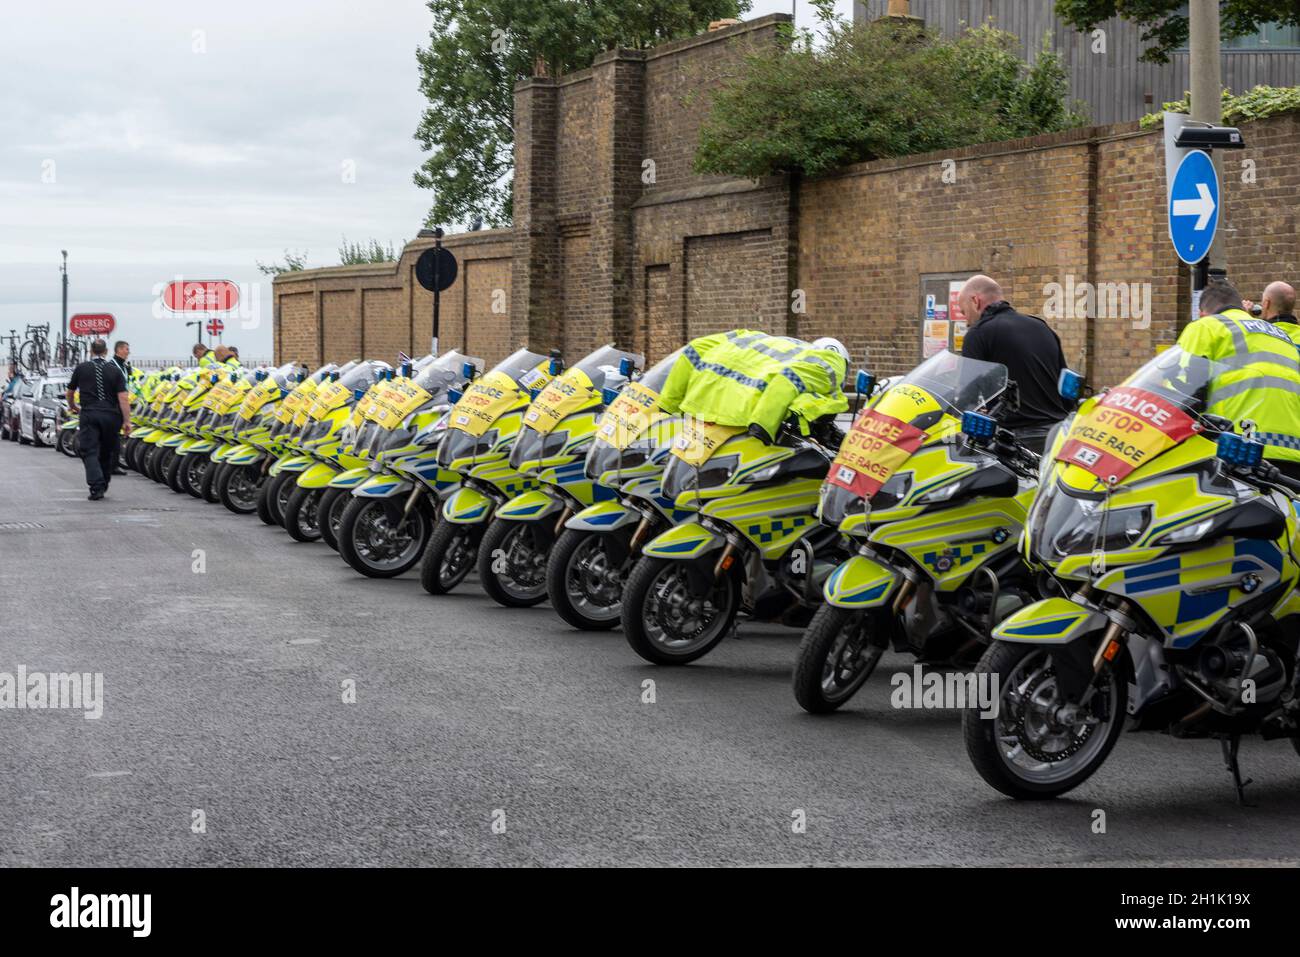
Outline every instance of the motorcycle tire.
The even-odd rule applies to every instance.
[[[1050,666],[1033,672],[1038,686],[1026,689],[1017,676],[1022,665],[1030,656],[1041,655],[1048,664],[1046,649],[1029,644],[995,641],[984,653],[974,671],[978,681],[988,680],[985,676],[997,676],[994,686],[1002,696],[996,717],[983,717],[976,706],[968,706],[963,713],[963,729],[967,753],[980,776],[997,791],[1019,800],[1040,800],[1053,798],[1071,790],[1092,776],[1110,754],[1125,723],[1128,685],[1126,655],[1120,655],[1109,672],[1109,716],[1104,729],[1094,723],[1086,743],[1078,747],[1067,757],[1041,763],[1051,770],[1035,771],[1036,778],[1009,767],[1003,731],[1003,719],[1013,720],[1013,710],[1005,699],[1005,694],[1014,687],[1017,700],[1031,704],[1042,701],[1042,691],[1054,687]],[[1015,752],[1029,754],[1023,740]],[[1031,718],[1021,720],[1021,727],[1037,723]],[[1103,695],[1095,694],[1092,700],[1096,701]]]
[[[166,485],[166,476],[171,463],[177,456],[173,449],[166,447],[156,447],[157,451],[151,467],[151,476],[155,482]]]
[[[446,594],[462,583],[476,564],[477,541],[483,526],[460,524],[444,520],[438,522],[434,529],[420,563],[420,582],[425,591],[432,595]]]
[[[622,589],[626,582],[604,584],[606,589],[614,586],[618,600],[600,606],[594,598],[593,589],[585,587],[588,583],[579,580],[583,569],[574,566],[588,559],[593,548],[602,549],[610,534],[598,534],[584,530],[566,529],[559,537],[549,555],[547,567],[547,590],[551,605],[565,622],[580,630],[599,631],[612,629],[620,623],[622,603]]]
[[[198,499],[203,499],[202,483],[207,474],[211,471],[213,464],[210,458],[204,454],[192,452],[183,457],[184,461],[181,473],[181,483],[185,492]]]
[[[319,488],[311,488],[296,486],[290,495],[284,508],[282,524],[290,537],[299,542],[313,542],[321,539],[319,503],[323,490]]]
[[[477,559],[479,578],[485,592],[492,600],[505,607],[532,607],[547,599],[546,577],[544,564],[539,570],[539,582],[529,583],[518,583],[496,571],[498,559],[513,547],[515,536],[530,535],[529,523],[493,518],[484,534],[479,546]]]
[[[320,517],[319,523],[322,541],[337,552],[339,547],[337,534],[342,518],[342,512],[346,507],[350,494],[349,490],[337,488],[325,488],[318,506]]]
[[[337,534],[340,556],[356,571],[370,578],[392,578],[403,574],[420,563],[429,546],[435,529],[433,520],[425,510],[419,507],[413,508],[406,521],[417,523],[408,545],[400,553],[385,560],[377,556],[368,536],[377,517],[384,514],[384,501],[378,499],[349,496],[351,500],[346,505],[341,517]]]
[[[225,462],[226,468],[219,476],[217,484],[219,499],[228,510],[236,514],[245,515],[257,512],[261,489],[264,484],[260,465],[234,465]]]
[[[261,485],[259,491],[256,511],[260,520],[266,525],[273,526],[280,524],[278,517],[279,486],[288,479],[295,476],[291,473],[282,472],[273,476],[268,475]]]
[[[75,430],[60,430],[56,443],[56,450],[69,457],[77,458],[79,455],[77,447],[77,438]]]
[[[874,671],[887,645],[879,630],[879,615],[857,612],[827,604],[820,607],[805,631],[797,657],[793,680],[795,699],[805,711],[815,714],[831,713],[847,702],[861,687]]]
[[[625,636],[633,650],[643,659],[659,665],[683,665],[696,660],[709,652],[733,631],[740,604],[740,583],[735,573],[727,573],[712,596],[720,602],[722,608],[710,618],[704,632],[672,644],[655,634],[665,630],[657,623],[648,625],[646,620],[662,603],[659,599],[664,589],[671,585],[679,589],[686,586],[684,562],[650,557],[642,557],[629,576],[623,599],[622,620]]]
[[[171,454],[166,464],[164,479],[166,485],[174,492],[178,494],[183,494],[187,491],[184,481],[183,469],[186,464],[185,457],[172,450]]]
[[[205,467],[200,484],[200,497],[208,503],[215,504],[219,502],[218,482],[222,473],[228,466],[224,463],[220,463],[209,460],[209,464]]]

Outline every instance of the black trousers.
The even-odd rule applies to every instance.
[[[80,413],[78,440],[80,456],[83,460],[87,483],[91,491],[105,491],[109,485],[114,467],[118,460],[119,432],[123,423],[120,412],[103,410],[88,410],[83,408]]]

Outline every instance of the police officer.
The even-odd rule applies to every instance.
[[[133,377],[133,368],[129,361],[130,349],[129,343],[124,340],[119,340],[114,343],[112,361],[122,373],[125,382],[129,385]],[[122,476],[128,474],[121,459],[119,458],[112,472],[113,476]]]
[[[117,365],[107,359],[107,343],[97,338],[91,345],[91,359],[78,365],[71,376],[66,395],[70,412],[80,415],[78,442],[90,492],[88,500],[97,501],[104,497],[113,473],[113,467],[117,460],[119,430],[129,436],[131,431],[129,398],[126,381]],[[82,400],[79,408],[75,398],[78,393]]]
[[[201,343],[196,343],[192,350],[192,354],[198,367],[202,369],[210,368],[215,365],[217,361],[209,348]]]
[[[1300,344],[1300,326],[1295,315],[1295,309],[1297,298],[1296,290],[1286,282],[1277,281],[1267,285],[1260,303],[1260,317],[1276,325],[1294,341]],[[1255,304],[1246,300],[1242,306],[1248,311],[1253,311]]]
[[[1207,413],[1223,417],[1238,425],[1247,419],[1256,423],[1256,438],[1265,444],[1264,457],[1292,478],[1300,479],[1300,349],[1282,328],[1267,320],[1250,316],[1238,291],[1224,280],[1210,283],[1202,292],[1199,307],[1200,317],[1185,328],[1177,343],[1185,352],[1217,363],[1206,397]]]
[[[1006,365],[1009,378],[1018,388],[1019,408],[1003,414],[1002,425],[1012,431],[1021,445],[1041,456],[1051,429],[1068,415],[1069,409],[1059,393],[1059,376],[1066,365],[1059,337],[1043,319],[1018,312],[1005,299],[1000,285],[989,276],[977,275],[965,283],[958,297],[958,307],[969,323],[962,350],[962,357]]]

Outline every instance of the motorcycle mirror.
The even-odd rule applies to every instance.
[[[1259,465],[1263,459],[1264,444],[1256,440],[1251,440],[1232,433],[1223,433],[1218,438],[1216,448],[1216,457],[1230,465],[1246,468],[1253,468]]]
[[[979,413],[969,411],[962,414],[961,430],[965,435],[978,440],[985,440],[990,439],[997,433],[997,420],[992,417]]]
[[[1082,392],[1084,380],[1082,375],[1070,369],[1061,369],[1058,379],[1058,392],[1063,398],[1073,401],[1078,399]]]
[[[864,397],[869,396],[875,385],[875,377],[871,374],[864,370],[858,370],[856,374],[855,387],[857,394]]]

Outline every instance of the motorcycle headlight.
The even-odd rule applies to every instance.
[[[871,497],[871,505],[873,509],[889,509],[896,506],[907,497],[911,490],[913,482],[913,472],[893,474],[878,491]]]
[[[1060,513],[1056,516],[1057,520],[1044,529],[1044,537],[1040,539],[1056,557],[1086,554],[1099,547],[1104,551],[1121,551],[1132,547],[1146,531],[1151,522],[1151,510],[1148,505],[1118,509],[1105,509],[1102,504],[1074,499],[1079,507],[1073,511],[1073,516],[1062,521]]]

